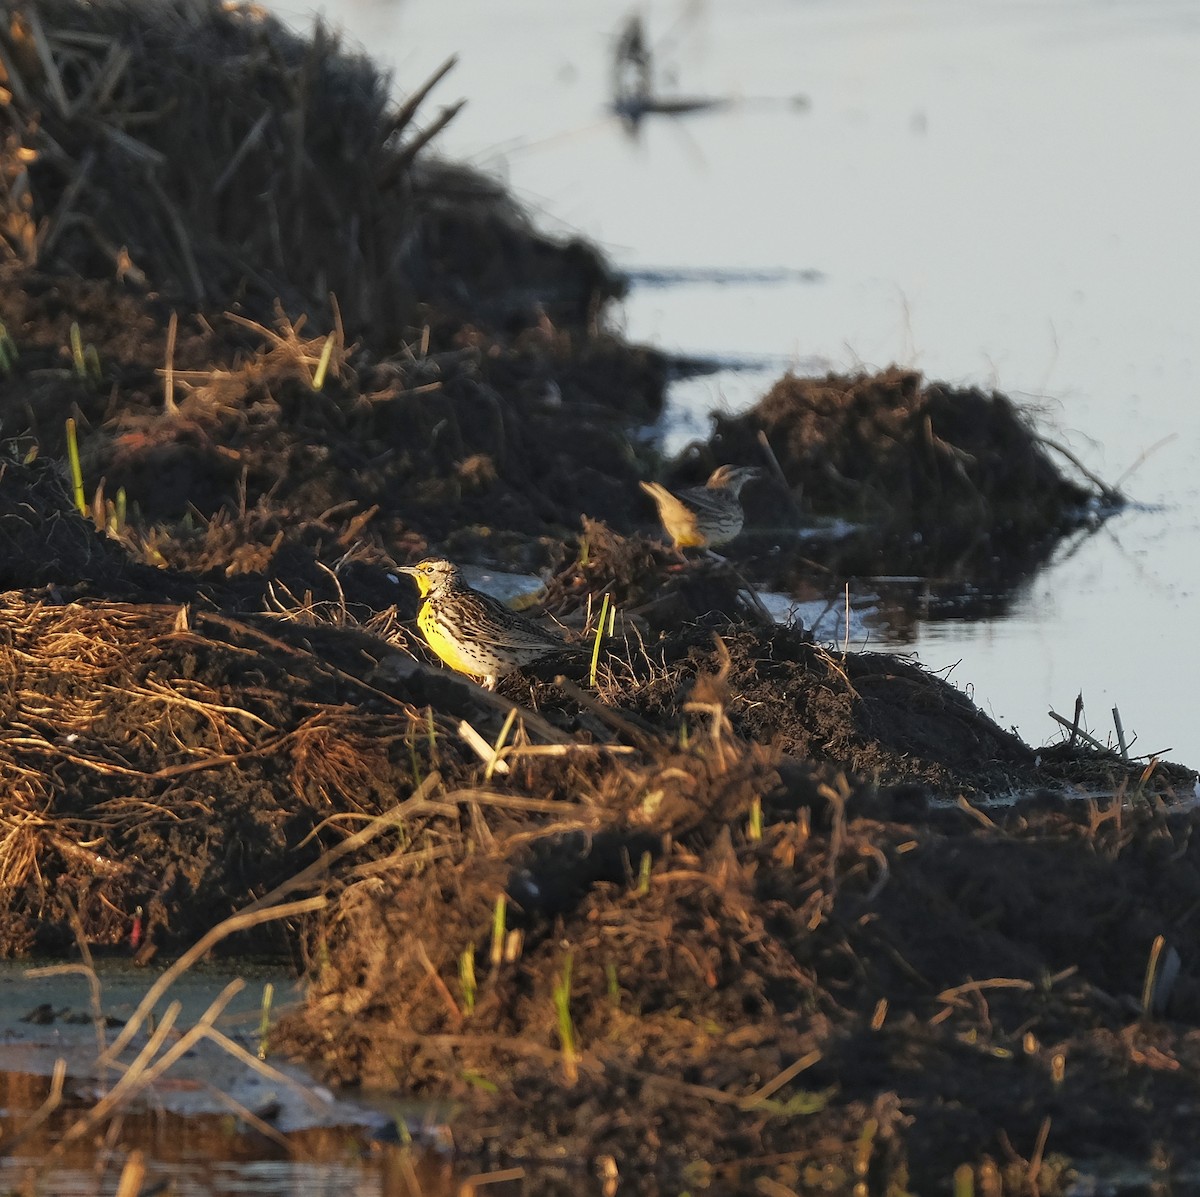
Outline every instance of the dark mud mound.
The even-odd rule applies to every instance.
[[[71,585],[83,580],[95,580],[102,585],[117,587],[127,583],[136,573],[151,574],[132,563],[119,545],[101,534],[77,512],[69,492],[70,485],[56,463],[44,460],[26,463],[0,458],[0,590],[56,584]]]
[[[417,124],[418,109],[435,79],[398,106],[390,100],[390,79],[367,59],[345,51],[321,24],[310,40],[294,35],[260,8],[211,2],[31,0],[10,7],[0,35],[7,100],[0,111],[5,167],[0,180],[0,231],[11,255],[27,266],[110,279],[201,309],[239,304],[255,319],[269,319],[275,300],[328,321],[332,291],[350,327],[393,341],[422,319],[417,305],[506,328],[528,326],[544,311],[553,321],[582,326],[619,285],[595,251],[579,242],[559,245],[537,234],[496,184],[466,170],[426,164],[418,154],[459,105]]]
[[[754,742],[775,744],[796,758],[830,763],[840,769],[886,784],[920,783],[942,794],[983,789],[993,794],[1043,781],[1034,767],[1034,752],[1015,736],[1002,730],[953,686],[911,661],[880,653],[835,653],[815,644],[799,630],[779,628],[768,631],[730,626],[688,629],[672,638],[661,654],[662,669],[649,669],[644,682],[631,696],[634,709],[658,725],[671,720],[689,702],[703,701],[691,691],[710,692],[717,677],[726,715],[739,735]]]
[[[926,382],[916,372],[893,368],[878,374],[814,379],[786,376],[750,411],[735,417],[717,415],[711,450],[711,461],[760,461],[760,435],[764,432],[793,494],[814,516],[846,519],[862,526],[829,549],[827,563],[843,574],[927,573],[962,578],[1008,578],[1031,569],[1061,536],[1094,518],[1099,505],[1122,501],[1111,489],[1074,482],[1060,473],[1024,414],[1005,396]],[[767,482],[746,491],[749,520],[768,527],[778,524],[776,484]],[[694,467],[700,474],[709,466],[706,459]]]
[[[313,943],[322,963],[305,1008],[285,1021],[275,1042],[320,1063],[331,1078],[458,1100],[457,1145],[479,1166],[525,1165],[533,1192],[577,1192],[593,1176],[617,1176],[630,1191],[763,1191],[948,1192],[955,1168],[967,1164],[991,1192],[1026,1192],[1032,1167],[1044,1193],[1064,1192],[1069,1160],[1107,1149],[1113,1124],[1135,1116],[1141,1128],[1124,1140],[1130,1161],[1147,1161],[1155,1147],[1184,1152],[1191,1139],[1177,1070],[1198,1051],[1186,1028],[1200,1013],[1195,965],[1186,963],[1171,992],[1176,1025],[1138,1028],[1142,973],[1156,934],[1184,943],[1200,896],[1194,815],[1170,817],[1151,807],[1019,805],[990,819],[968,808],[919,813],[903,790],[877,789],[740,740],[715,689],[689,703],[689,746],[645,743],[601,772],[579,747],[556,760],[533,756],[509,780],[475,792],[472,825],[418,876],[383,871],[347,891]]]
[[[285,520],[285,540],[295,519],[330,523],[329,551],[363,538],[417,556],[432,542],[458,555],[541,563],[562,558],[562,543],[577,524],[581,504],[617,522],[633,518],[638,468],[627,430],[633,407],[657,405],[665,372],[657,355],[627,348],[611,338],[531,334],[507,346],[486,339],[438,353],[415,345],[382,359],[346,341],[343,330],[311,330],[280,315],[270,326],[219,315],[179,320],[173,348],[158,304],[129,294],[110,304],[109,285],[9,271],[0,298],[0,316],[21,354],[0,383],[0,417],[5,427],[35,440],[44,455],[65,458],[64,419],[78,419],[86,490],[113,499],[123,490],[132,531],[151,544],[146,561],[177,560],[192,549],[170,550],[174,537],[193,545],[197,525],[236,518],[264,504]],[[100,344],[100,378],[77,373],[70,352],[72,322],[79,323],[84,344]],[[313,382],[328,342],[327,378],[319,388]],[[610,392],[623,395],[622,405],[604,402]]]

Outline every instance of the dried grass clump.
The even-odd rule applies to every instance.
[[[135,908],[146,908],[149,936],[177,941],[199,935],[220,915],[287,876],[339,836],[338,827],[373,817],[420,784],[437,761],[447,768],[461,767],[466,751],[451,734],[452,724],[380,692],[327,660],[337,643],[316,651],[284,624],[268,626],[175,606],[94,602],[57,605],[9,593],[0,609],[0,659],[3,663],[4,722],[0,730],[0,772],[7,780],[0,808],[0,888],[6,895],[5,917],[0,923],[0,953],[62,946],[75,938],[74,917],[89,941],[114,944],[126,933]],[[342,648],[349,662],[362,659],[361,639]]]

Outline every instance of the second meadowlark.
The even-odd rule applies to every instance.
[[[414,578],[422,600],[416,621],[431,650],[452,669],[482,679],[487,689],[494,689],[499,677],[545,658],[573,653],[574,649],[557,636],[503,605],[495,598],[469,587],[457,565],[441,558],[428,558],[398,571]]]
[[[658,483],[640,482],[641,487],[656,501],[661,521],[677,549],[690,548],[711,548],[722,545],[734,539],[743,528],[744,514],[739,493],[747,483],[761,476],[761,471],[756,468],[722,465],[713,472],[704,486],[685,489],[675,493]]]

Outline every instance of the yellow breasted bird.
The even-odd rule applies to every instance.
[[[688,488],[675,493],[658,483],[640,482],[641,487],[656,501],[661,521],[677,549],[693,547],[710,548],[722,545],[734,539],[742,529],[744,517],[740,493],[745,484],[761,476],[761,471],[756,468],[722,465],[715,470],[703,487]]]
[[[495,598],[469,587],[458,567],[446,559],[431,557],[398,571],[414,578],[422,599],[417,618],[418,626],[432,651],[452,669],[482,679],[487,689],[495,689],[498,678],[526,665],[556,655],[574,653],[574,649],[560,638],[505,606]]]

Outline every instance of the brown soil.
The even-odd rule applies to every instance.
[[[396,111],[371,65],[242,10],[41,2],[15,8],[5,29],[0,319],[18,354],[0,372],[0,777],[0,952],[177,950],[319,860],[325,913],[238,936],[235,948],[289,953],[311,966],[310,1001],[275,1036],[330,1079],[458,1100],[455,1140],[473,1165],[520,1161],[533,1191],[683,1191],[948,1193],[956,1166],[971,1166],[980,1193],[1062,1192],[1071,1167],[1119,1147],[1126,1162],[1168,1166],[1189,1152],[1200,1041],[1200,972],[1186,952],[1200,904],[1190,770],[1066,746],[1036,751],[994,724],[954,687],[902,658],[832,651],[765,618],[745,577],[767,578],[771,549],[817,514],[861,523],[848,542],[803,550],[838,575],[918,566],[976,579],[1027,568],[1106,491],[1066,481],[1007,399],[953,391],[898,370],[863,379],[783,380],[751,414],[721,421],[712,443],[673,466],[675,480],[699,479],[718,461],[761,463],[763,430],[784,476],[745,491],[752,532],[731,547],[737,566],[682,559],[660,542],[637,482],[654,463],[634,431],[660,413],[667,362],[603,332],[599,316],[620,285],[591,248],[546,240],[484,179],[427,161],[414,105]],[[468,561],[555,567],[541,601],[590,655],[604,593],[620,612],[597,661],[509,676],[495,696],[430,664],[411,624],[415,598],[393,568],[431,549]],[[1142,1008],[1145,967],[1157,935],[1181,949],[1178,974]],[[78,513],[64,466],[66,419],[78,421],[88,516]],[[177,105],[173,53],[186,47],[197,93]],[[342,859],[323,855],[366,827],[375,837]],[[493,958],[496,901],[508,903]]]

